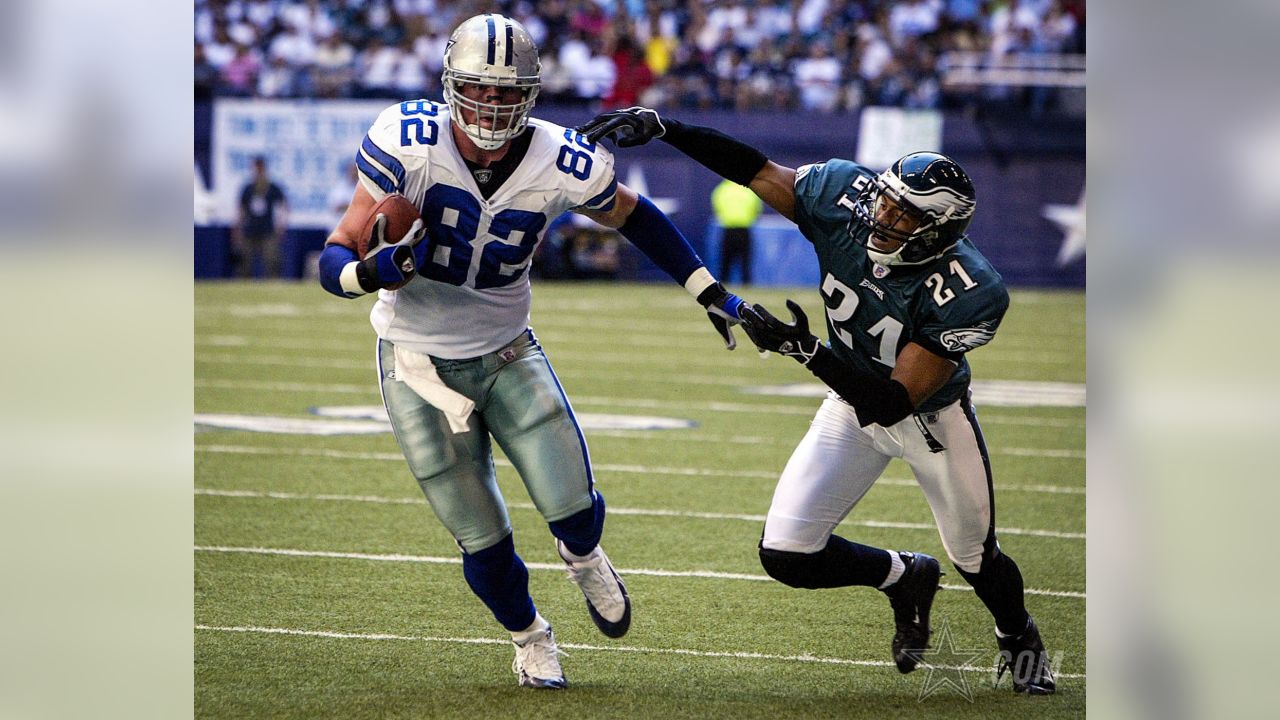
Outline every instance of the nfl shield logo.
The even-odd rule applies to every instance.
[[[492,179],[493,173],[492,169],[485,168],[481,169],[477,169],[473,171],[474,176],[478,184],[483,185],[488,183]]]
[[[875,264],[873,268],[873,276],[878,279],[886,277],[889,273],[889,268],[886,266],[878,264]]]
[[[515,359],[516,351],[512,348],[505,348],[498,353],[500,357],[504,362],[509,362]]]

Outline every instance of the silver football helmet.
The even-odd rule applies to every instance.
[[[452,120],[481,148],[487,150],[497,149],[524,130],[540,89],[540,62],[536,45],[525,28],[518,22],[498,14],[486,14],[473,17],[462,23],[452,34],[445,49],[442,78],[444,99],[450,108]],[[513,104],[497,104],[466,98],[462,92],[462,86],[467,84],[520,89],[521,100]],[[469,123],[464,119],[463,110],[473,113],[473,122]]]

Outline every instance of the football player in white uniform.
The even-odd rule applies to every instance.
[[[529,117],[540,87],[538,48],[521,24],[497,14],[471,17],[453,32],[444,56],[444,103],[416,99],[389,107],[374,122],[355,157],[360,178],[350,207],[331,235],[321,258],[321,284],[331,293],[348,298],[379,291],[370,317],[377,334],[381,392],[398,442],[430,506],[462,548],[464,579],[512,636],[517,651],[513,667],[521,686],[555,689],[567,686],[550,625],[537,611],[528,591],[528,571],[515,551],[509,518],[495,478],[490,439],[496,440],[519,473],[536,507],[547,521],[571,578],[583,591],[590,616],[604,634],[615,639],[628,631],[632,608],[624,585],[599,544],[605,515],[605,501],[596,489],[584,437],[562,388],[528,323],[532,297],[527,266],[550,221],[566,211],[578,212],[620,232],[699,300],[730,350],[742,300],[718,283],[670,221],[649,201],[615,180],[613,155],[576,132]],[[390,193],[401,193],[421,209],[421,218],[403,238],[384,238],[386,219],[376,221],[364,260],[356,255],[357,239],[375,203]]]

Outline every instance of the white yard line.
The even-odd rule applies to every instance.
[[[364,560],[368,561],[460,565],[462,561],[460,557],[440,557],[397,554],[382,554],[315,551],[279,548],[216,546],[197,546],[193,548],[198,552],[251,554],[295,557]],[[616,568],[621,575],[736,580],[773,582],[772,578],[766,575],[696,570],[692,571],[679,571],[639,568]],[[1023,591],[1029,595],[1084,599],[1086,595],[1081,592],[1038,589],[1027,588]],[[525,562],[529,570],[564,572],[565,566],[561,564]],[[972,587],[956,585],[940,585],[943,589],[972,592]]]
[[[712,658],[724,658],[875,667],[893,667],[893,663],[886,661],[834,658],[809,655],[785,655],[736,651],[706,651],[687,649],[614,645],[604,646],[558,642],[560,648],[572,650],[672,655]],[[345,640],[396,641],[459,644],[509,646],[510,640],[494,638],[423,636],[411,636],[381,633],[358,633],[249,626],[214,626],[198,624],[194,628],[201,631],[216,632],[268,634]],[[943,669],[992,674],[992,668],[980,667],[967,664],[963,666],[933,666]],[[1085,674],[1055,673],[1058,678],[1083,679]]]
[[[996,455],[1005,455],[1029,457],[1038,457],[1068,459],[1082,459],[1086,458],[1085,450],[1058,449],[1012,447],[997,447],[989,450]]]
[[[669,431],[653,432],[626,430],[586,430],[588,438],[604,437],[649,442],[653,441],[670,442],[691,442],[721,444],[767,445],[793,447],[800,441],[800,434],[775,437],[707,434],[673,433]],[[989,449],[992,454],[1025,457],[1037,457],[1061,459],[1083,459],[1087,456],[1084,450],[1052,448],[994,447]]]
[[[305,494],[270,491],[226,490],[207,488],[195,488],[195,495],[259,499],[346,502],[397,505],[425,505],[425,498],[398,498],[375,496],[328,494]],[[756,523],[764,522],[766,515],[701,512],[660,509],[632,508],[610,506],[607,512],[612,515],[622,515],[648,517],[666,517],[696,519],[749,521]],[[932,524],[874,520],[845,519],[844,524],[875,528],[922,530],[934,531],[937,527]],[[998,529],[1001,535],[1018,535],[1068,539],[1085,539],[1085,533],[1002,527]],[[508,503],[509,508],[524,510],[537,510],[532,503]]]
[[[342,459],[405,462],[402,454],[391,452],[363,452],[313,448],[272,448],[266,447],[208,444],[196,444],[195,452],[262,455],[306,456]],[[648,475],[667,475],[701,477],[776,479],[779,473],[771,471],[733,471],[706,469],[593,463],[593,469],[598,471]],[[999,484],[998,490],[1046,493],[1053,494],[1085,494],[1085,488],[1076,486]],[[917,483],[911,479],[893,478],[880,478],[877,484],[896,486],[917,487]],[[502,467],[512,467],[510,461],[495,457],[495,465]]]
[[[760,414],[765,413],[783,415],[812,416],[816,411],[819,403],[815,401],[804,405],[786,405],[771,403],[694,402],[679,400],[657,400],[645,398],[628,398],[604,396],[575,395],[569,399],[573,405],[673,410],[677,412],[700,411]],[[367,384],[339,384],[206,378],[198,378],[193,382],[196,387],[220,389],[283,392],[356,394],[377,397],[376,386],[372,381]],[[1067,428],[1084,428],[1084,419],[1002,415],[993,409],[984,409],[979,416],[980,423]]]

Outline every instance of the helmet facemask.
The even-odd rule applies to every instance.
[[[493,78],[454,72],[446,70],[443,77],[445,102],[449,105],[452,119],[472,140],[479,147],[486,150],[494,150],[521,133],[527,126],[530,114],[540,89],[539,81],[536,75],[531,81],[501,82]],[[465,97],[463,86],[467,84],[482,86],[496,86],[501,89],[518,88],[523,98],[514,104],[490,103]],[[464,117],[464,109],[472,114],[475,122],[469,124]]]
[[[452,120],[482,149],[495,150],[524,131],[540,89],[540,64],[536,47],[527,32],[519,23],[499,15],[480,15],[467,20],[455,30],[446,49],[442,79],[444,99],[449,106]],[[506,95],[514,88],[520,93],[514,102],[492,102],[465,97],[464,85],[499,88],[501,94]],[[472,116],[468,123],[464,112]]]
[[[871,259],[879,265],[920,265],[941,256],[959,241],[968,225],[974,202],[942,187],[924,193],[911,187],[890,168],[870,180],[856,198],[849,231],[857,239],[859,225],[869,230],[864,244]],[[901,243],[894,251],[878,250],[872,242],[873,236]]]

